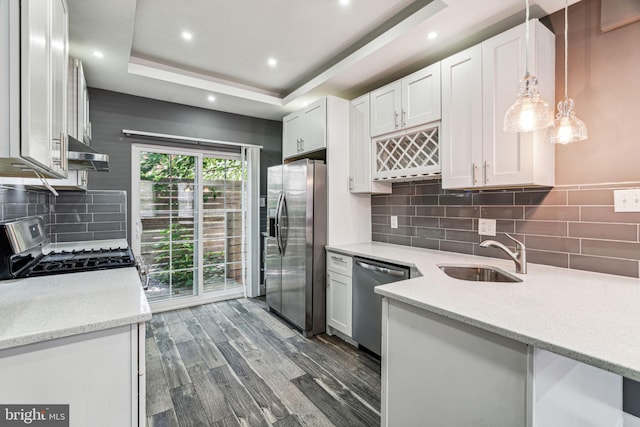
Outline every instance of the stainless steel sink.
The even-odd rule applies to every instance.
[[[484,282],[522,282],[522,280],[506,272],[495,267],[468,265],[437,265],[444,273],[453,278],[469,281]]]

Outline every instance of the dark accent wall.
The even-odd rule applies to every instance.
[[[478,235],[478,218],[496,219],[498,235],[495,239],[514,249],[513,244],[503,233],[510,233],[526,244],[528,262],[640,278],[640,213],[615,213],[613,205],[613,190],[619,188],[639,187],[640,183],[610,184],[575,186],[558,186],[551,189],[524,189],[459,191],[453,190],[442,190],[440,180],[409,183],[394,183],[392,195],[372,195],[372,240],[410,246],[494,257],[506,258],[503,252],[494,248],[481,248],[478,243],[485,238],[494,238]],[[398,216],[398,229],[391,229],[390,215]]]
[[[127,218],[131,218],[131,144],[135,142],[150,141],[123,136],[122,130],[126,129],[215,140],[262,145],[260,167],[260,195],[266,195],[266,168],[281,163],[282,154],[282,122],[267,120],[182,105],[98,89],[90,88],[90,119],[92,126],[92,145],[96,150],[110,155],[110,172],[93,172],[89,174],[89,188],[95,190],[127,190]],[[265,210],[261,208],[261,230],[265,230]],[[162,145],[177,145],[177,143],[158,143]]]

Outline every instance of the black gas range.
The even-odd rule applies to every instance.
[[[45,253],[43,250],[49,242],[45,232],[43,220],[40,216],[25,219],[0,223],[0,280],[4,280],[58,274],[100,270],[137,266],[136,259],[128,246],[115,248],[108,247],[96,249],[51,252]]]

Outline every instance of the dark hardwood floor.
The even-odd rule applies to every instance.
[[[157,314],[147,324],[146,344],[147,418],[149,426],[380,426],[380,362],[337,338],[325,335],[307,339],[269,311],[261,300],[240,299]]]

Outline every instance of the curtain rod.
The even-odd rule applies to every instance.
[[[154,138],[165,139],[189,142],[205,145],[203,144],[209,145],[210,144],[230,146],[254,148],[263,149],[263,146],[250,144],[214,140],[208,139],[189,137],[176,135],[164,134],[124,129],[121,132],[126,136],[136,136]]]

